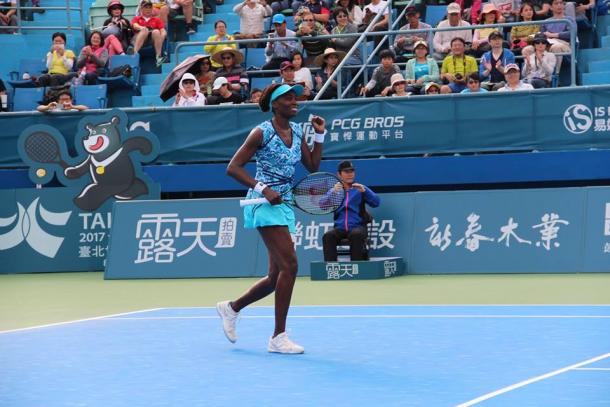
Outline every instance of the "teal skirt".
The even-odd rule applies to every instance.
[[[270,226],[287,226],[290,233],[296,233],[296,222],[294,212],[291,206],[287,204],[272,205],[268,204],[261,204],[259,205],[250,205],[244,207],[244,227],[251,229]],[[257,193],[249,192],[247,196],[249,198],[259,197]]]

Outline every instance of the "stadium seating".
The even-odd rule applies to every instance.
[[[43,102],[45,92],[45,88],[40,87],[38,88],[15,88],[12,100],[13,105],[12,110],[15,111],[29,111],[36,110],[37,106]]]
[[[107,87],[104,83],[100,85],[82,85],[73,87],[73,96],[76,104],[84,105],[92,109],[101,109],[107,107]]]
[[[34,59],[30,58],[25,58],[20,61],[19,70],[10,72],[10,79],[8,82],[13,88],[22,87],[33,87],[36,85],[34,80],[32,78],[38,77],[47,70],[45,62],[42,58],[38,58]],[[23,79],[24,74],[30,75],[30,79]]]

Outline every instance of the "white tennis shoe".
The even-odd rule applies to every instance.
[[[229,301],[225,301],[217,303],[216,308],[218,314],[222,320],[224,333],[227,338],[231,343],[235,343],[237,339],[236,328],[236,324],[239,314],[230,307]]]
[[[275,337],[270,338],[268,348],[268,352],[287,354],[300,354],[304,353],[304,347],[301,346],[291,341],[285,331]]]

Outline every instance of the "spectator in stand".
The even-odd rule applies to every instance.
[[[516,26],[512,27],[510,35],[511,39],[511,50],[516,55],[520,55],[523,48],[527,46],[529,39],[533,38],[534,35],[540,31],[540,25],[532,24],[533,25]],[[524,2],[521,7],[519,13],[521,22],[533,21],[534,13],[534,9],[532,3]]]
[[[302,101],[309,100],[312,96],[312,89],[306,86],[305,82],[300,82],[296,81],[295,76],[295,69],[293,64],[289,61],[283,61],[280,67],[280,75],[282,79],[282,83],[285,83],[291,86],[297,84],[303,86],[303,93],[297,97],[297,101]]]
[[[491,90],[498,90],[499,88],[504,86],[504,69],[507,65],[515,63],[515,58],[513,53],[508,49],[503,47],[503,36],[501,32],[497,31],[494,31],[489,34],[488,40],[491,46],[490,51],[484,53],[480,61],[479,74],[482,82],[485,82],[486,89]]]
[[[258,104],[261,96],[262,96],[262,90],[257,88],[253,88],[250,94],[250,98],[247,103],[251,103]]]
[[[282,41],[268,42],[265,49],[265,53],[267,57],[267,63],[261,68],[264,70],[268,70],[279,69],[281,62],[290,61],[296,52],[300,52],[301,46],[299,42],[294,40]],[[295,37],[296,33],[293,31],[286,28],[286,20],[284,15],[280,14],[273,15],[272,21],[275,31],[269,34],[269,38],[282,38]]]
[[[587,14],[587,12],[592,13],[596,13],[596,0],[576,0],[573,2],[575,9],[575,19],[577,23],[577,27],[580,29],[591,28],[591,23]]]
[[[425,85],[430,82],[439,82],[440,80],[439,69],[436,60],[428,56],[428,45],[425,41],[421,40],[414,43],[415,58],[410,59],[406,64],[405,75],[406,83],[409,85],[406,91],[415,94],[420,94]]]
[[[364,7],[364,17],[363,22],[367,27],[377,14],[383,13],[383,15],[374,26],[371,31],[377,32],[382,31],[388,30],[389,24],[389,14],[391,10],[390,6],[386,7],[388,1],[382,0],[372,0],[369,4]],[[374,36],[375,46],[377,46],[381,40],[382,40],[383,36]]]
[[[232,92],[229,88],[229,83],[226,77],[219,77],[214,81],[213,88],[215,95],[208,98],[207,103],[209,105],[235,104],[239,104],[243,102],[242,98],[239,94]]]
[[[292,64],[294,68],[295,72],[295,81],[300,83],[304,83],[304,86],[310,88],[308,89],[313,89],[313,83],[312,76],[311,72],[309,68],[303,66],[303,57],[301,53],[297,51],[293,54]]]
[[[441,86],[441,93],[459,93],[466,88],[466,79],[472,72],[478,72],[478,68],[476,60],[472,57],[464,54],[465,48],[465,42],[462,38],[456,37],[451,42],[451,54],[446,57],[443,61],[441,69],[441,79],[449,84]]]
[[[57,32],[51,35],[53,43],[50,52],[47,53],[46,58],[46,65],[48,69],[48,73],[40,76],[38,82],[40,86],[57,86],[62,85],[78,75],[72,71],[75,61],[75,55],[73,51],[65,49],[66,41],[65,33]]]
[[[489,37],[491,33],[498,32],[496,27],[487,27],[485,28],[475,28],[471,47],[475,52],[475,57],[481,57],[486,52],[490,50],[491,46],[489,43]],[[484,6],[480,16],[480,25],[489,25],[496,24],[501,16],[500,12],[497,9],[492,3],[486,3]]]
[[[559,53],[569,53],[572,51],[570,45],[570,35],[571,31],[570,24],[566,22],[555,22],[552,20],[565,19],[571,20],[576,28],[576,21],[571,17],[565,15],[565,4],[563,0],[553,0],[551,6],[553,16],[545,21],[542,25],[541,31],[546,37],[550,44],[550,51],[556,54]],[[529,56],[535,52],[533,46],[529,45],[522,50],[523,58],[529,58]],[[561,68],[562,56],[557,55],[556,58],[556,71],[559,72]]]
[[[0,111],[7,111],[8,109],[8,101],[7,97],[6,88],[4,83],[0,78]]]
[[[222,20],[217,20],[214,24],[216,34],[209,36],[207,40],[208,42],[223,41],[230,41],[235,40],[233,36],[227,34],[227,27],[226,23]],[[209,44],[204,46],[204,50],[206,54],[213,55],[219,51],[227,47],[230,47],[237,50],[237,44],[233,43],[226,43],[224,44]],[[223,65],[213,60],[212,61],[212,69],[215,70],[221,67]]]
[[[345,56],[345,53],[341,51],[337,51],[332,48],[327,48],[324,52],[324,54],[317,57],[315,63],[322,68],[316,73],[315,79],[316,83],[316,90],[319,92],[336,69],[338,65]],[[322,95],[321,94],[320,99],[332,99],[337,98],[338,84],[338,79],[333,79]]]
[[[481,87],[481,79],[478,73],[475,72],[468,75],[467,82],[467,87],[459,93],[465,94],[472,93],[487,93],[487,90]]]
[[[544,20],[548,18],[552,15],[551,12],[551,0],[529,0],[532,4],[534,8],[534,16],[533,20],[536,21]]]
[[[333,12],[333,14],[336,24],[331,33],[334,35],[349,34],[358,32],[357,26],[349,21],[347,8],[337,7]],[[355,37],[343,37],[345,38],[338,37],[330,39],[330,45],[334,47],[335,50],[341,51],[347,54],[352,48],[359,37],[353,36]],[[358,65],[362,64],[362,61],[359,48],[355,48],[353,53],[346,62],[347,65]]]
[[[549,42],[544,34],[537,34],[534,38],[533,42],[535,51],[525,59],[522,69],[523,82],[531,84],[535,88],[545,88],[551,86],[552,76],[555,71],[556,59],[553,53],[547,51],[547,47],[550,45]]]
[[[440,94],[441,90],[441,86],[434,82],[430,82],[425,86],[424,91],[426,95],[435,94]]]
[[[202,59],[199,65],[199,70],[196,78],[200,86],[200,90],[204,95],[208,96],[212,96],[212,87],[215,77],[215,73],[211,69],[211,62],[210,57],[206,57]]]
[[[153,3],[149,0],[142,0],[140,3],[140,15],[135,16],[132,20],[132,28],[135,33],[134,42],[134,53],[138,53],[141,48],[151,39],[155,50],[156,60],[156,64],[159,68],[167,58],[163,54],[163,44],[167,35],[164,22],[159,18],[153,16]]]
[[[435,59],[440,60],[444,58],[451,50],[451,43],[454,38],[461,38],[465,42],[472,42],[472,33],[471,29],[464,29],[466,30],[446,31],[440,31],[435,33],[433,41],[434,47],[434,55]],[[470,27],[469,23],[461,19],[461,12],[460,5],[456,3],[450,3],[447,7],[448,19],[441,21],[436,28],[461,27]]]
[[[187,107],[206,106],[206,98],[204,94],[199,91],[200,86],[193,74],[187,72],[182,77],[179,83],[179,91],[176,96],[172,107]]]
[[[519,10],[521,2],[520,0],[490,0],[490,4],[492,4],[496,7],[500,14],[498,21],[500,23],[509,22],[513,22],[517,20],[519,16]]]
[[[152,16],[159,18],[164,24],[166,27],[168,23],[169,10],[168,1],[164,0],[149,0],[152,4]],[[136,13],[137,15],[141,14],[141,3]]]
[[[8,8],[11,7],[16,7],[16,0],[5,0],[0,3],[0,27],[5,26],[17,26],[18,22],[15,8]],[[10,34],[18,32],[16,28],[6,29],[0,29],[0,34]]]
[[[243,55],[237,50],[231,47],[227,47],[215,53],[212,57],[212,61],[222,64],[221,68],[217,69],[215,73],[216,78],[224,77],[228,80],[229,88],[232,92],[239,93],[243,92],[247,93],[249,84],[249,80],[245,69],[240,65],[243,61]]]
[[[312,14],[315,21],[323,25],[325,28],[330,29],[328,25],[330,20],[330,5],[323,4],[320,0],[296,0],[292,2],[293,13],[295,17],[295,22],[300,22],[304,16],[307,11],[308,11]]]
[[[343,7],[348,11],[349,21],[357,27],[360,27],[363,23],[364,13],[358,4],[356,0],[336,0],[335,8],[339,7]]]
[[[186,31],[187,35],[191,35],[196,33],[195,26],[193,19],[193,0],[171,0],[169,7],[169,17],[173,19],[178,15],[184,15],[185,21]]]
[[[392,90],[391,95],[396,97],[403,96],[407,96],[411,94],[406,91],[406,81],[400,73],[398,73],[391,76],[391,86]]]
[[[415,43],[417,42],[424,41],[432,36],[432,32],[426,33],[425,31],[411,34],[406,33],[397,35],[394,44],[394,50],[396,53],[398,61],[407,59],[401,56],[404,54],[410,54],[414,53]],[[406,14],[408,23],[400,28],[401,31],[406,31],[420,29],[428,29],[432,27],[430,25],[420,21],[420,14],[416,7],[412,6],[408,6],[406,12]]]
[[[456,3],[461,7],[463,19],[468,22],[472,25],[476,25],[479,21],[480,13],[482,6],[482,0],[456,0]]]
[[[133,33],[130,22],[123,17],[124,5],[118,0],[111,0],[107,7],[107,11],[110,17],[103,23],[102,34],[105,46],[108,50],[109,56],[125,54],[125,49],[133,53],[133,47],[130,45]]]
[[[322,35],[329,35],[328,31],[324,27],[324,26],[315,20],[313,14],[309,11],[302,12],[302,19],[296,33],[296,37],[301,37],[302,44],[307,53],[307,57],[305,60],[305,65],[310,67],[314,63],[317,56],[322,55],[328,44],[328,39],[318,39],[315,37]]]
[[[376,67],[369,82],[361,89],[360,94],[364,96],[374,96],[379,95],[386,96],[391,90],[391,78],[393,74],[400,73],[400,68],[394,63],[395,59],[394,53],[390,50],[381,50],[379,55],[381,62],[380,66]]]
[[[233,10],[240,18],[240,33],[234,37],[238,39],[250,39],[261,38],[265,31],[264,26],[264,18],[272,15],[272,10],[265,0],[244,0],[244,1],[234,6]],[[259,44],[251,44],[255,47]]]
[[[74,105],[73,102],[71,93],[67,90],[63,90],[57,94],[57,96],[55,100],[46,105],[41,105],[37,107],[37,111],[45,113],[52,111],[83,111],[88,109],[88,107],[84,105]]]
[[[498,90],[500,92],[509,91],[532,90],[534,89],[531,84],[523,83],[520,79],[520,72],[519,68],[517,64],[510,64],[505,67],[505,75],[506,85]]]
[[[104,40],[100,31],[93,31],[89,36],[86,46],[82,48],[82,49],[77,60],[77,67],[81,75],[84,71],[83,84],[88,85],[93,85],[97,84],[97,77],[105,75],[105,69],[109,56],[108,50],[104,46]]]

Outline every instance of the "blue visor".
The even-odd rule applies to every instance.
[[[291,91],[295,92],[296,96],[299,96],[303,94],[304,88],[303,86],[298,84],[291,86],[286,84],[282,84],[282,85],[275,89],[272,93],[269,103],[269,107],[270,109],[274,100],[283,95]]]

